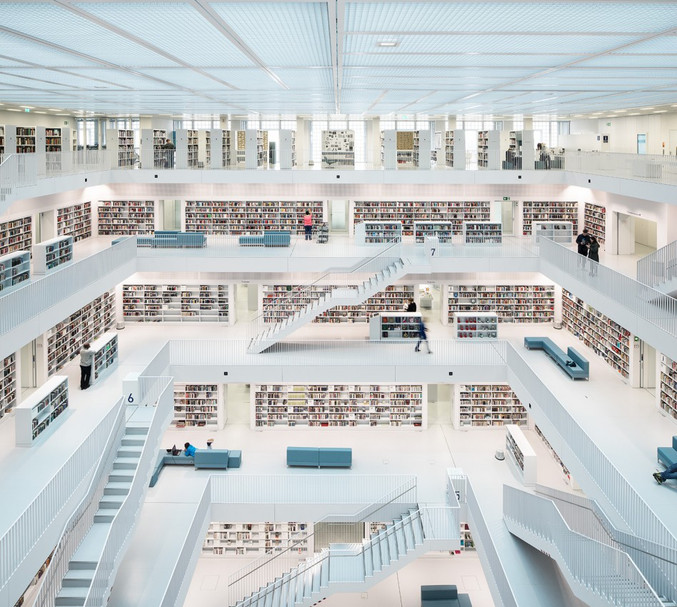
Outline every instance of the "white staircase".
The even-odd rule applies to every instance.
[[[275,324],[264,330],[251,340],[248,350],[249,353],[261,353],[326,311],[337,306],[345,306],[358,305],[401,278],[408,272],[409,260],[402,260],[400,257],[356,287],[336,288],[329,293],[323,294],[300,310],[295,312],[284,320]]]
[[[308,607],[334,593],[359,591],[380,581],[426,552],[439,549],[454,549],[460,546],[459,528],[455,509],[444,508],[432,516],[426,507],[412,509],[360,544],[333,544],[242,600],[231,600],[229,604],[239,607]]]
[[[83,606],[89,594],[93,578],[104,550],[114,518],[129,494],[145,444],[149,428],[141,426],[127,426],[111,470],[94,518],[94,523],[69,562],[68,569],[62,581],[62,587],[55,599],[55,606],[74,607]]]

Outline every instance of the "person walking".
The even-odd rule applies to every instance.
[[[312,240],[312,216],[311,211],[307,209],[304,216],[303,221],[304,228],[305,232],[305,240],[309,241]]]
[[[88,388],[90,384],[91,373],[94,355],[90,348],[90,343],[84,344],[80,353],[80,366],[81,372],[80,389],[84,390]]]
[[[590,242],[589,247],[588,256],[590,263],[590,268],[589,275],[596,277],[599,263],[599,251],[600,245],[595,236],[594,235],[590,237]]]
[[[579,256],[578,263],[578,267],[585,269],[586,259],[588,255],[588,249],[590,241],[590,238],[588,234],[588,229],[584,228],[581,234],[578,235],[576,239],[577,249]]]
[[[673,479],[677,479],[677,463],[670,466],[662,472],[657,472],[653,473],[653,477],[659,484],[663,484],[667,480]]]
[[[419,332],[418,341],[414,350],[419,353],[421,342],[425,342],[428,354],[432,354],[427,338],[427,329],[422,318],[419,318]]]

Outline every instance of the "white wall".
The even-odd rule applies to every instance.
[[[38,114],[34,112],[27,113],[25,112],[14,112],[6,111],[0,111],[0,125],[12,125],[25,127],[42,126],[54,128],[61,127],[68,127],[75,131],[76,125],[75,117],[71,115],[63,116],[52,114]]]

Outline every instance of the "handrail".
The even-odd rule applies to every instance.
[[[302,539],[294,542],[282,551],[276,554],[263,556],[253,561],[230,576],[228,582],[230,604],[255,591],[250,583],[247,589],[249,578],[256,572],[268,568],[274,568],[273,565],[278,564],[277,572],[267,574],[265,579],[270,579],[282,573],[281,569],[288,570],[288,562],[282,562],[283,558],[290,557],[292,553],[300,545],[315,535],[315,526],[313,532]],[[416,492],[417,488],[416,477],[406,480],[402,485],[389,492],[379,500],[364,507],[359,511],[351,515],[335,514],[330,514],[317,521],[315,525],[331,522],[356,523],[366,521],[371,516],[380,510],[395,503],[412,492],[411,503],[416,503]],[[252,580],[256,585],[257,580]]]
[[[33,607],[46,607],[54,605],[54,601],[62,586],[62,581],[69,568],[70,560],[94,522],[94,516],[98,509],[100,499],[108,482],[108,473],[117,454],[117,445],[120,441],[124,433],[125,412],[126,406],[122,397],[113,408],[119,411],[105,443],[102,448],[97,467],[92,476],[86,493],[65,525],[54,550],[50,563],[43,577]]]
[[[674,241],[640,259],[637,262],[637,279],[640,283],[652,287],[656,287],[663,283],[669,282],[677,277],[677,241]]]

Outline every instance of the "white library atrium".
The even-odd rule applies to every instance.
[[[0,607],[676,607],[677,595],[677,0],[637,2],[432,1],[17,0],[0,3],[0,487]]]

